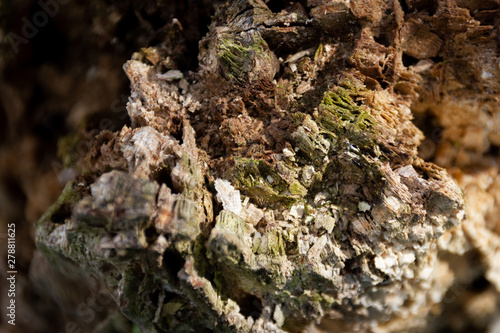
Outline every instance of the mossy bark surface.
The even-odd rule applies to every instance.
[[[402,332],[425,328],[432,313],[444,299],[455,278],[447,256],[461,256],[471,248],[461,228],[466,212],[462,191],[446,170],[421,158],[417,150],[425,136],[415,125],[410,107],[426,104],[418,98],[430,94],[425,85],[441,65],[436,58],[449,56],[456,38],[474,39],[477,34],[493,34],[494,26],[469,23],[466,34],[450,21],[473,20],[458,2],[439,1],[434,9],[419,1],[312,1],[292,3],[277,10],[272,1],[240,0],[220,6],[207,34],[200,42],[198,70],[178,72],[169,61],[176,51],[170,41],[135,54],[123,67],[132,85],[127,107],[132,124],[114,133],[104,132],[81,163],[73,165],[83,177],[67,186],[59,201],[36,224],[37,245],[55,266],[62,257],[94,275],[108,287],[121,312],[144,332],[218,331],[223,332],[297,332],[315,327],[330,331]],[[490,68],[488,79],[500,76],[499,66]],[[495,85],[489,95],[499,97]],[[450,56],[449,62],[455,65],[459,60]],[[171,34],[182,34],[179,26]]]

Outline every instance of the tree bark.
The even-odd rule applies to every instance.
[[[101,131],[87,155],[72,165],[81,176],[68,183],[59,199],[36,224],[36,244],[54,266],[90,273],[108,289],[119,310],[143,332],[219,331],[224,332],[299,332],[303,330],[389,332],[440,329],[431,316],[447,303],[447,296],[461,278],[453,266],[464,262],[472,249],[480,253],[489,283],[500,290],[495,254],[499,227],[487,227],[485,220],[465,216],[464,194],[449,173],[429,160],[439,161],[442,166],[471,165],[475,156],[498,144],[498,127],[477,126],[474,133],[463,120],[466,113],[490,117],[482,122],[497,121],[500,69],[498,65],[498,3],[492,1],[478,6],[458,1],[337,1],[266,2],[255,0],[238,0],[220,6],[205,37],[200,40],[197,71],[178,70],[183,49],[174,42],[183,38],[183,27],[177,20],[172,24],[168,40],[158,46],[140,50],[123,66],[132,86],[127,109],[132,124],[115,132]],[[433,115],[444,127],[437,151],[422,145],[432,124],[422,123],[423,115]],[[481,242],[477,233],[488,236],[488,246]],[[424,133],[413,122],[413,113],[422,126]],[[462,143],[455,146],[446,145],[455,139]],[[453,128],[462,123],[463,132]],[[477,144],[475,135],[484,138]]]

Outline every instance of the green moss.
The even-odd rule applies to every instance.
[[[354,132],[372,130],[374,125],[374,121],[368,110],[364,109],[356,104],[352,96],[355,92],[342,87],[338,87],[332,91],[326,92],[319,108],[319,121],[326,129],[335,133],[344,132]]]
[[[48,222],[57,223],[64,223],[65,219],[70,217],[73,206],[81,199],[81,195],[74,182],[68,182],[57,200],[54,204],[50,206],[37,223],[39,224]]]
[[[294,115],[294,120],[301,125],[292,134],[293,142],[296,148],[297,154],[308,160],[308,163],[312,163],[318,167],[322,166],[324,163],[324,158],[329,152],[333,142],[335,145],[335,141],[332,137],[325,138],[321,132],[321,128],[319,128],[317,123],[313,120],[312,120],[310,115],[296,114],[298,115]]]
[[[200,189],[200,185],[203,181],[201,177],[202,173],[200,172],[198,164],[192,160],[192,159],[185,151],[181,157],[176,166],[185,172],[185,175],[189,175],[189,177],[184,177],[181,179],[182,185],[181,183],[183,197],[187,199],[194,199],[199,193]]]
[[[127,301],[127,304],[121,308],[124,314],[135,323],[142,327],[149,327],[154,317],[157,305],[153,303],[149,295],[153,294],[161,289],[157,282],[150,276],[144,275],[139,267],[130,267],[125,271],[123,273],[123,280],[121,289],[122,293],[120,298]]]
[[[286,194],[289,188],[288,185],[275,170],[273,166],[262,160],[249,159],[245,158],[235,158],[235,171],[234,176],[237,186],[244,194],[249,196],[259,203],[270,207],[287,206],[291,205],[297,198]]]
[[[296,195],[302,197],[303,197],[307,194],[308,190],[298,181],[296,180],[289,186],[289,190],[292,195]]]
[[[325,293],[321,293],[320,291],[332,287],[331,283],[326,282],[319,279],[313,274],[303,274],[306,272],[299,273],[299,271],[295,271],[292,277],[288,279],[288,281],[284,290],[280,292],[278,298],[282,304],[285,304],[289,311],[301,311],[305,307],[309,308],[312,307],[316,309],[326,311],[332,308],[338,301],[332,296]]]
[[[292,118],[294,122],[294,125],[299,126],[308,118],[310,118],[311,117],[307,114],[302,112],[296,112],[292,114]]]
[[[314,61],[316,61],[322,53],[323,52],[323,48],[324,48],[322,43],[320,43],[317,48],[314,55]]]
[[[279,231],[275,230],[269,230],[262,235],[262,241],[256,244],[255,252],[258,254],[263,254],[270,257],[275,258],[280,257],[285,255],[285,249],[283,237]]]
[[[263,2],[262,1],[262,5],[259,4],[259,2],[254,2],[253,15],[254,24],[257,25],[263,25],[271,18],[273,14],[271,10],[266,6],[265,6]]]
[[[224,210],[217,216],[216,221],[216,227],[221,230],[227,231],[233,233],[241,242],[245,242],[244,238],[251,233],[251,229],[249,225],[240,217],[233,213],[229,211]]]
[[[259,55],[262,56],[264,53],[264,48],[265,42],[261,37],[250,38],[246,41],[231,35],[226,35],[221,37],[220,42],[218,56],[220,62],[224,68],[223,73],[229,78],[244,83],[248,78],[248,74],[254,67],[255,57]]]

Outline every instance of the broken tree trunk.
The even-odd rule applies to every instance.
[[[55,267],[75,264],[107,286],[120,311],[144,332],[220,331],[225,332],[298,332],[316,326],[327,331],[359,331],[396,332],[425,328],[431,311],[436,310],[455,278],[443,253],[462,255],[469,246],[461,229],[465,213],[463,193],[445,170],[418,157],[418,147],[425,136],[412,122],[411,106],[432,108],[443,93],[452,98],[461,94],[457,90],[469,80],[457,65],[476,71],[480,49],[491,50],[499,44],[487,37],[495,29],[472,17],[458,2],[440,1],[433,5],[421,1],[354,1],[306,1],[279,8],[258,0],[238,0],[220,7],[206,36],[200,41],[198,72],[181,72],[175,68],[176,51],[171,41],[139,52],[123,67],[132,85],[127,109],[133,126],[114,133],[107,131],[100,133],[91,151],[75,166],[82,176],[68,183],[60,198],[36,225],[37,246]],[[485,86],[500,75],[499,65],[489,58],[476,80]],[[447,70],[453,73],[455,87],[439,80]],[[183,31],[178,23],[172,25],[172,41]],[[476,43],[477,52],[462,51],[469,43]],[[489,87],[498,98],[498,85]]]

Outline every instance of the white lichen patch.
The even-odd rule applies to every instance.
[[[305,182],[309,182],[313,176],[315,172],[315,170],[313,166],[305,166],[303,170],[302,177],[304,181]]]
[[[319,256],[323,250],[327,242],[327,236],[323,235],[316,240],[309,250],[307,254],[308,258],[313,260],[314,259],[320,260]]]
[[[371,205],[364,201],[362,201],[358,203],[358,210],[361,212],[366,212],[370,210],[371,209]]]
[[[276,305],[273,315],[273,318],[276,323],[277,326],[280,327],[284,324],[285,318],[285,317],[282,310],[280,304]]]
[[[180,79],[184,78],[183,77],[183,73],[179,70],[170,70],[163,74],[156,74],[157,78],[164,80],[169,81]]]
[[[124,65],[124,69],[131,82],[132,93],[127,104],[127,110],[130,117],[133,127],[145,126],[146,125],[151,126],[160,131],[165,130],[165,124],[169,122],[171,113],[165,112],[171,110],[183,110],[182,97],[179,93],[177,84],[163,80],[159,80],[154,76],[150,75],[154,68],[142,62],[131,60]],[[172,76],[168,75],[167,77],[179,77],[174,72]]]
[[[306,255],[309,249],[309,243],[308,239],[302,237],[300,238],[299,238],[297,243],[298,245],[298,253],[301,255]]]
[[[264,216],[264,212],[260,209],[255,206],[255,205],[251,203],[247,205],[245,203],[244,207],[239,215],[242,218],[247,222],[255,226],[261,221]]]
[[[374,261],[375,265],[376,268],[387,274],[393,275],[394,272],[392,268],[396,266],[398,263],[398,258],[397,254],[387,251],[383,253],[380,253],[382,254],[376,256]]]
[[[389,196],[385,198],[384,202],[390,210],[396,214],[397,214],[400,212],[401,208],[401,204],[399,200],[395,197],[393,196]]]
[[[224,209],[232,212],[237,215],[240,215],[242,208],[240,193],[240,191],[235,189],[230,183],[229,181],[221,179],[215,179],[215,188],[217,192],[217,200],[222,204]]]
[[[152,127],[146,126],[131,130],[125,127],[120,134],[123,155],[127,161],[130,171],[137,176],[147,178],[153,171],[157,171],[169,156],[179,149],[179,146],[175,139],[160,133]]]
[[[295,219],[299,219],[303,217],[304,213],[304,205],[302,204],[297,204],[299,205],[294,205],[290,208],[289,215],[291,218]]]
[[[320,192],[316,194],[314,198],[314,204],[317,205],[323,204],[327,199],[330,196],[329,193],[325,192]]]
[[[415,260],[416,259],[414,251],[410,250],[404,250],[399,253],[398,254],[398,260],[400,265],[407,265],[413,263]]]
[[[489,73],[491,72],[485,71],[483,70],[481,74],[481,79],[485,80],[489,79],[493,77],[493,74]]]
[[[330,234],[335,226],[336,222],[336,219],[330,215],[325,213],[322,213],[318,214],[315,220],[315,226],[318,231],[321,227],[322,228],[328,232]]]
[[[292,159],[295,155],[295,153],[289,149],[288,148],[284,148],[282,152],[284,157],[289,158],[287,159]]]

